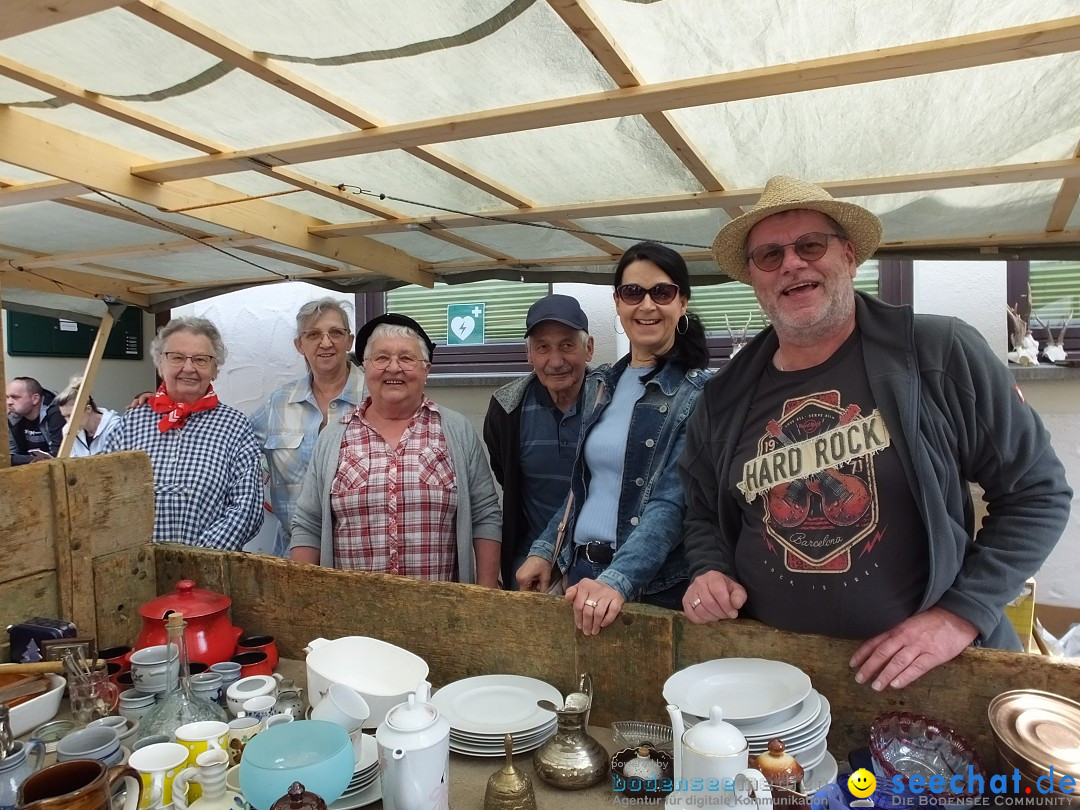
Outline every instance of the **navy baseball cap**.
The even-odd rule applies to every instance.
[[[559,294],[552,294],[538,300],[529,308],[526,319],[526,338],[536,326],[546,321],[554,321],[576,329],[588,332],[588,320],[579,303],[576,299],[570,296]]]

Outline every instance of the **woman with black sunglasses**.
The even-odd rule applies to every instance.
[[[582,438],[572,474],[571,493],[516,574],[523,590],[547,591],[555,562],[567,580],[566,598],[573,603],[576,627],[592,636],[614,621],[625,602],[635,600],[678,610],[687,585],[687,565],[681,549],[684,496],[677,465],[684,444],[686,422],[704,387],[708,357],[704,329],[698,317],[686,310],[692,292],[686,263],[678,253],[660,244],[645,241],[628,249],[615,269],[614,294],[617,315],[630,343],[630,352],[615,364],[602,366],[587,376],[582,397]]]

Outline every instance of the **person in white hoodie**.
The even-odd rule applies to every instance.
[[[119,425],[120,417],[115,411],[98,408],[91,395],[88,399],[83,422],[71,451],[71,457],[83,457],[103,453],[107,438],[112,430]],[[72,414],[83,379],[77,376],[71,379],[68,386],[57,396],[55,402],[67,422],[64,428],[65,437],[71,422]]]

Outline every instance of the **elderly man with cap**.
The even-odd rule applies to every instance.
[[[527,358],[534,371],[528,376],[499,388],[491,398],[484,424],[484,439],[488,449],[492,469],[503,490],[504,525],[501,568],[503,586],[517,589],[515,573],[527,557],[532,543],[543,531],[567,495],[581,427],[580,395],[588,363],[592,360],[594,342],[588,331],[588,319],[575,298],[554,293],[535,302],[527,312],[525,337]]]
[[[690,425],[681,467],[686,490],[685,549],[692,580],[682,603],[687,616],[697,624],[745,615],[775,627],[864,641],[850,660],[857,681],[878,690],[903,687],[973,644],[1019,650],[1018,638],[1002,610],[1043,563],[1061,535],[1069,514],[1071,493],[1042,421],[1024,401],[1005,366],[973,328],[955,318],[915,314],[854,291],[855,268],[875,252],[883,232],[877,216],[803,181],[774,176],[753,209],[725,226],[714,241],[714,257],[727,276],[750,285],[771,324],[708,383]],[[984,489],[990,514],[976,534],[969,481]]]
[[[501,515],[496,492],[480,439],[465,416],[434,403],[424,392],[435,346],[420,325],[406,316],[389,313],[371,320],[356,333],[355,354],[363,366],[368,395],[363,403],[326,427],[320,435],[293,516],[290,556],[294,561],[426,579],[453,580],[497,587],[499,574]]]

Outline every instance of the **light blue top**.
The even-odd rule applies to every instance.
[[[611,506],[617,502],[622,488],[627,444],[634,405],[646,391],[642,378],[652,371],[652,367],[627,367],[618,380],[610,403],[584,442],[584,455],[586,467],[590,474],[589,493],[577,516],[573,540],[577,546],[597,542],[615,545],[617,537],[618,511]]]
[[[292,517],[322,424],[322,414],[311,386],[311,372],[299,378],[284,384],[271,393],[267,401],[251,415],[251,423],[268,467],[271,505],[280,525],[274,549],[276,556],[287,556],[291,537],[290,530]],[[350,366],[348,379],[340,395],[328,404],[328,424],[339,420],[363,401],[364,377],[356,366]]]

